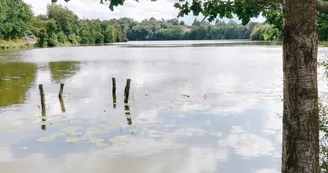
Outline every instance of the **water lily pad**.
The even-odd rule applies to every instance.
[[[7,126],[3,127],[0,127],[0,131],[13,132],[17,132],[22,130],[22,128],[18,126]]]
[[[76,137],[70,137],[66,139],[66,142],[73,143],[78,142],[84,139]]]
[[[42,137],[38,139],[38,141],[45,142],[51,141],[55,140],[56,137],[52,136],[48,136],[46,137]]]
[[[33,117],[34,118],[30,117],[32,118],[19,118],[20,121],[27,122],[31,122],[38,123],[35,121],[39,120],[37,119]]]
[[[86,135],[80,138],[83,140],[91,141],[95,139],[96,139],[96,137],[92,135],[88,134],[89,135]]]
[[[64,128],[60,129],[60,131],[65,132],[73,136],[74,136],[82,134],[81,132],[77,132],[77,130],[82,129],[84,128],[80,127],[69,126],[69,127]]]
[[[93,138],[91,142],[94,143],[102,143],[106,141],[104,139],[100,139],[94,138],[94,140]]]
[[[121,136],[117,136],[109,139],[110,142],[117,144],[124,144],[128,142],[127,136],[125,135]]]
[[[61,137],[65,136],[65,133],[58,132],[56,133],[49,134],[49,136],[57,138],[57,137]]]
[[[98,147],[103,147],[108,145],[108,143],[102,142],[100,143],[96,143],[94,144]]]

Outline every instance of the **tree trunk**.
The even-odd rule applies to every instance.
[[[284,9],[284,17],[285,21],[284,29],[283,52],[284,91],[283,127],[282,168],[282,173],[315,173],[320,172],[319,165],[319,129],[318,106],[317,70],[317,48],[318,44],[317,23],[316,0],[285,0]]]

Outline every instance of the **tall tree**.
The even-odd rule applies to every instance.
[[[256,17],[261,14],[268,14],[272,10],[283,7],[284,11],[283,42],[283,63],[284,85],[283,130],[283,137],[282,172],[285,173],[297,172],[308,173],[320,172],[319,165],[319,135],[318,98],[317,75],[317,50],[318,46],[317,15],[317,9],[321,11],[328,11],[328,3],[320,0],[236,0],[232,1],[218,0],[207,1],[193,0],[180,0],[174,6],[180,10],[179,16],[183,16],[191,12],[195,15],[202,14],[211,21],[218,17],[226,17],[231,18],[232,14],[236,14],[242,21],[244,25],[249,22],[251,17]],[[100,0],[101,2],[110,1],[109,9],[113,10],[114,6],[123,5],[124,0]]]
[[[13,1],[5,0],[0,0],[0,39],[14,39],[23,37],[30,32],[30,29],[32,25],[33,17],[34,17],[31,8],[25,3],[21,0],[11,0]]]

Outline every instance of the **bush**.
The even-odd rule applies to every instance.
[[[57,46],[58,42],[57,36],[54,32],[52,35],[50,35],[48,42],[48,46],[53,47]]]
[[[60,43],[64,43],[67,42],[67,37],[65,33],[61,32],[60,31],[57,35],[59,44]]]
[[[253,29],[251,33],[250,38],[252,40],[265,40],[264,36],[265,34],[270,35],[270,31],[272,28],[272,26],[267,24],[263,24],[265,25],[256,25]]]

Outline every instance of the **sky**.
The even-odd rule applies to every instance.
[[[173,7],[173,4],[178,0],[159,0],[155,2],[148,0],[139,0],[139,2],[132,0],[126,0],[124,6],[115,7],[113,11],[109,10],[108,5],[99,4],[100,0],[71,0],[68,4],[62,0],[58,0],[58,4],[60,4],[70,9],[81,18],[106,20],[107,19],[126,17],[132,18],[138,21],[140,21],[144,19],[148,19],[152,17],[159,19],[163,18],[168,19],[176,18],[178,14],[178,10]],[[46,14],[46,10],[47,4],[51,4],[51,0],[24,0],[26,3],[31,5],[35,15],[42,14]],[[186,24],[191,24],[196,16],[190,15],[178,19],[185,21]],[[254,21],[263,22],[264,20],[263,16],[252,20]],[[201,20],[203,19],[202,15],[195,18]],[[237,16],[232,19],[238,22]]]

